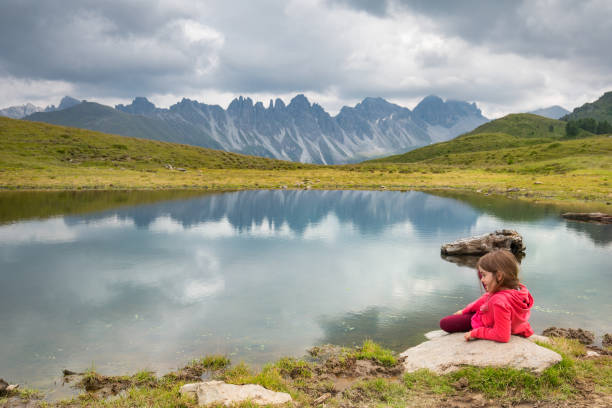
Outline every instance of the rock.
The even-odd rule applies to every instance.
[[[586,352],[586,356],[589,357],[596,357],[600,356],[600,353],[591,350],[587,350]]]
[[[313,405],[318,405],[322,403],[331,397],[331,394],[329,393],[325,393],[313,401]]]
[[[12,384],[14,385],[10,385],[6,387],[6,392],[10,392],[18,389],[19,388],[19,384]]]
[[[176,170],[181,172],[185,172],[188,171],[184,168],[178,168],[177,166]]]
[[[562,217],[571,220],[583,221],[588,222],[594,222],[606,224],[612,224],[612,215],[607,214],[599,212],[594,213],[566,213],[562,214]]]
[[[534,181],[535,186],[536,185],[539,185],[544,184],[540,181]]]
[[[518,188],[510,188],[505,191],[509,192],[518,192],[521,190]]]
[[[612,347],[612,334],[606,333],[608,334],[604,334],[602,341],[602,345],[605,347]]]
[[[4,379],[0,378],[0,395],[4,394],[4,393],[9,385]]]
[[[474,237],[460,239],[442,246],[441,251],[442,255],[482,255],[497,249],[505,249],[509,250],[516,255],[524,253],[526,247],[524,246],[522,236],[513,230],[505,230],[498,230],[492,233]]]
[[[469,382],[467,378],[465,377],[461,377],[459,380],[455,381],[452,385],[454,388],[458,390],[466,388],[469,384]]]
[[[595,338],[594,333],[586,330],[580,329],[572,329],[558,328],[553,326],[548,328],[544,330],[542,334],[548,337],[560,337],[570,339],[577,339],[581,343],[587,345],[593,343]]]
[[[432,339],[448,335],[449,333],[443,330],[436,330],[425,333],[424,335],[428,340],[432,340]]]
[[[550,338],[545,336],[534,334],[528,338],[530,341],[534,342],[538,342],[546,344],[550,344],[551,342]]]
[[[241,385],[228,384],[221,381],[199,382],[201,383],[186,384],[180,388],[180,393],[196,397],[199,405],[202,406],[213,404],[221,404],[228,406],[248,400],[254,403],[261,405],[271,404],[271,405],[287,403],[292,400],[291,396],[286,393],[276,392],[268,390],[262,386],[253,384]]]
[[[491,366],[505,366],[539,372],[556,363],[560,362],[562,358],[559,354],[538,345],[524,338],[513,335],[508,343],[500,343],[488,340],[464,341],[464,333],[454,333],[427,341],[407,350],[399,355],[403,360],[404,372],[412,372],[422,369],[428,369],[439,374],[445,374],[459,369],[466,365],[482,367]]]

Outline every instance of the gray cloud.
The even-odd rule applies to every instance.
[[[390,0],[378,1],[358,0],[280,1],[272,0],[227,2],[219,0],[203,2],[184,0],[151,2],[135,1],[50,0],[45,2],[9,0],[0,4],[0,85],[5,91],[3,105],[28,98],[43,100],[69,88],[75,96],[108,100],[165,94],[167,98],[210,96],[209,103],[223,103],[213,95],[287,95],[301,91],[328,103],[328,110],[367,96],[381,96],[404,104],[429,94],[478,102],[490,114],[557,104],[570,108],[592,99],[612,84],[612,54],[605,51],[612,26],[612,3],[594,0],[582,2],[551,1],[495,2],[473,0],[440,2]]]

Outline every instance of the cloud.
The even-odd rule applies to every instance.
[[[597,97],[612,84],[612,54],[605,52],[612,25],[612,4],[599,0],[580,2],[554,1],[492,2],[483,1],[447,2],[405,1],[292,0],[283,2],[273,0],[228,2],[213,0],[204,3],[186,0],[150,2],[140,1],[122,2],[9,0],[0,5],[0,83],[28,83],[34,85],[21,94],[14,85],[1,103],[42,99],[56,104],[60,90],[69,90],[78,98],[122,102],[139,95],[156,98],[166,106],[185,96],[205,102],[225,105],[240,93],[265,102],[273,96],[289,97],[301,91],[333,113],[345,104],[353,104],[366,96],[380,96],[411,108],[426,94],[478,102],[485,114],[493,115],[557,104],[571,108]],[[40,85],[39,94],[32,91]]]

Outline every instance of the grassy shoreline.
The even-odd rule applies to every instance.
[[[550,174],[530,175],[467,169],[421,170],[413,169],[409,172],[401,172],[407,169],[359,167],[355,169],[335,168],[284,170],[235,169],[193,169],[178,171],[165,169],[143,170],[82,167],[77,169],[63,168],[0,170],[0,191],[12,191],[149,190],[181,190],[230,191],[260,189],[376,190],[460,191],[488,195],[500,195],[535,203],[556,203],[562,206],[590,211],[609,212],[612,207],[612,190],[608,185],[612,172],[604,169],[574,171],[567,174]]]
[[[467,403],[471,406],[510,405],[537,402],[540,407],[572,406],[576,402],[585,402],[595,407],[604,406],[612,400],[612,356],[604,354],[596,357],[587,357],[587,348],[575,340],[552,338],[550,344],[540,344],[561,354],[563,359],[540,374],[509,368],[482,367],[466,367],[450,374],[438,375],[426,370],[404,374],[396,354],[369,340],[364,341],[361,347],[351,349],[328,345],[311,349],[309,359],[285,357],[265,365],[261,370],[254,370],[243,363],[232,365],[226,356],[207,356],[191,361],[184,367],[161,376],[146,370],[131,375],[105,376],[92,369],[80,374],[69,373],[65,378],[82,392],[74,398],[53,402],[42,401],[43,393],[30,389],[18,390],[0,398],[0,406],[65,407],[122,407],[145,406],[174,407],[196,407],[196,401],[179,393],[180,387],[185,384],[201,381],[202,375],[234,384],[259,384],[271,390],[289,393],[294,400],[285,407],[301,407],[319,406],[324,399],[325,406],[339,407],[404,406],[444,406]],[[256,407],[251,402],[236,405],[242,407]]]

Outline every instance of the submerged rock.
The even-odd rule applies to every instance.
[[[503,229],[504,230],[498,230],[492,233],[474,237],[460,239],[450,243],[442,245],[441,250],[442,255],[452,256],[461,255],[483,255],[497,249],[507,249],[517,256],[523,254],[526,248],[523,242],[522,236],[515,231]]]
[[[612,224],[612,215],[607,214],[598,212],[596,213],[566,213],[562,214],[562,217],[570,220],[574,220],[588,222],[593,222],[607,224]]]
[[[553,326],[548,328],[543,331],[542,335],[549,337],[560,337],[570,339],[576,339],[581,343],[587,345],[593,343],[595,338],[594,333],[590,331],[581,329],[572,329],[558,328]]]
[[[204,406],[212,404],[221,404],[228,406],[248,400],[259,405],[270,405],[283,404],[292,400],[291,396],[286,393],[271,391],[259,385],[252,384],[240,385],[228,384],[222,381],[209,381],[200,383],[186,384],[180,388],[180,393],[196,397],[199,405]]]
[[[513,335],[508,343],[502,343],[486,340],[464,341],[464,333],[455,333],[438,337],[411,348],[399,355],[403,360],[404,372],[412,372],[422,369],[428,369],[439,374],[445,374],[459,369],[466,365],[482,367],[493,366],[525,369],[536,372],[540,372],[552,365],[561,361],[562,357],[557,353],[540,346],[525,338]]]

